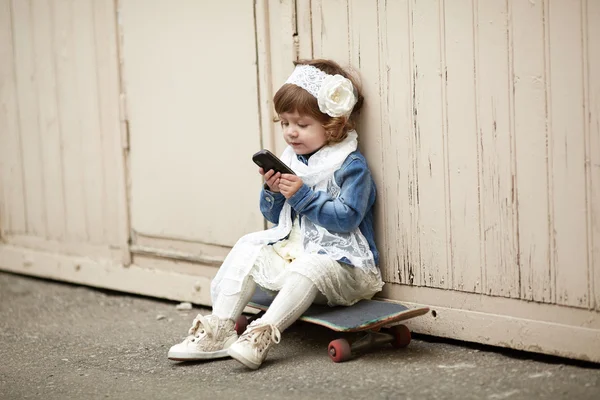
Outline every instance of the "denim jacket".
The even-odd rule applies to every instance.
[[[319,225],[332,232],[349,232],[358,227],[368,242],[374,257],[375,264],[379,265],[379,254],[375,244],[373,224],[373,207],[376,195],[376,188],[364,156],[357,150],[348,156],[340,168],[334,174],[335,181],[341,189],[338,197],[334,199],[328,193],[321,191],[316,191],[304,184],[288,201],[292,208],[292,219],[298,214],[304,215],[312,222]],[[260,209],[264,217],[272,223],[277,224],[281,210],[286,200],[282,194],[269,191],[265,184],[261,193],[260,204]],[[306,165],[310,156],[299,155],[296,157]],[[343,259],[338,261],[350,264],[349,260]]]

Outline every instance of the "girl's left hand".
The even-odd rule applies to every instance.
[[[302,179],[295,175],[291,174],[282,174],[280,178],[279,185],[279,189],[286,199],[290,198],[302,187],[303,183]]]

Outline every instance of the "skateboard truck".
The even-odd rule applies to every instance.
[[[364,333],[357,339],[351,343],[346,339],[336,339],[329,343],[328,350],[328,354],[332,361],[337,363],[349,360],[354,355],[385,344],[390,344],[395,348],[402,348],[408,346],[411,340],[410,330],[404,325],[397,325],[390,328],[379,331],[368,331]]]

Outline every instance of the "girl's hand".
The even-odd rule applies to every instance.
[[[276,172],[272,169],[265,173],[263,169],[264,168],[259,168],[259,172],[264,178],[271,192],[279,193],[280,191],[279,186],[281,174],[279,172],[275,173]]]
[[[302,179],[295,175],[291,174],[282,174],[279,183],[279,189],[286,199],[288,199],[291,197],[302,187],[303,183]]]

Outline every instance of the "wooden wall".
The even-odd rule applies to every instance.
[[[113,251],[119,261],[121,249],[127,242],[123,154],[121,146],[119,103],[119,79],[116,16],[113,2],[109,0],[0,0],[0,184],[2,195],[0,219],[2,234],[9,243],[69,253],[110,256]]]
[[[300,44],[310,41],[309,52],[303,56],[332,58],[357,70],[363,78],[366,106],[358,135],[379,184],[378,238],[383,254],[382,264],[386,281],[412,286],[438,288],[600,310],[600,41],[600,3],[593,1],[398,0],[394,1],[314,0],[296,3],[311,18],[309,33],[299,36]]]

